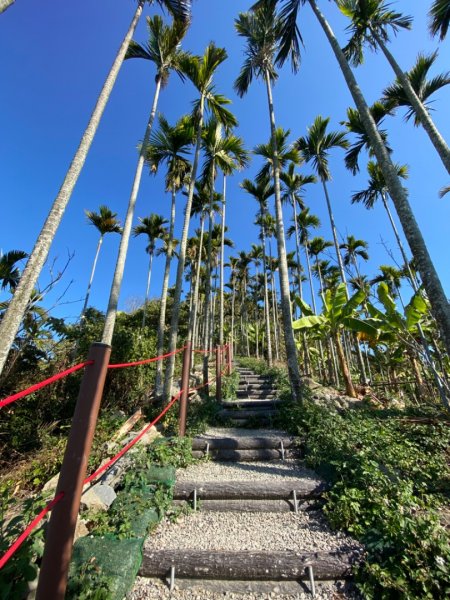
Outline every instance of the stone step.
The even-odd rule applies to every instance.
[[[306,478],[287,478],[287,481],[269,480],[262,482],[258,480],[250,481],[246,480],[240,481],[215,481],[205,482],[193,480],[189,481],[176,482],[173,492],[174,499],[181,500],[191,500],[196,489],[197,491],[197,500],[293,500],[295,491],[297,499],[308,499],[320,497],[327,488],[326,484],[320,479]]]
[[[250,399],[268,399],[268,400],[277,398],[277,394],[269,391],[252,392],[244,391],[238,391],[236,395],[237,398]]]
[[[287,436],[273,437],[256,436],[234,437],[229,437],[220,438],[207,438],[209,437],[194,438],[192,442],[192,450],[206,450],[208,445],[210,450],[223,449],[231,450],[276,449],[281,449],[281,442],[284,448],[290,448],[295,445],[295,440]]]
[[[295,580],[308,579],[309,573],[308,567],[312,567],[315,580],[323,580],[344,579],[350,577],[353,564],[358,560],[358,554],[354,552],[304,552],[300,549],[296,552],[265,552],[243,551],[238,552],[205,550],[179,549],[153,551],[149,549],[144,549],[143,559],[139,575],[145,577],[166,577],[170,571],[171,567],[175,567],[175,575],[180,577],[234,580]]]
[[[205,512],[226,512],[249,513],[277,513],[294,512],[306,509],[317,503],[310,500],[297,499],[296,508],[294,498],[286,500],[282,499],[278,500],[260,500],[228,499],[224,500],[216,499],[210,500],[200,499],[196,509]],[[184,500],[174,500],[174,505],[179,506],[188,506],[193,507],[192,498],[190,501]]]
[[[296,449],[288,449],[284,450],[278,449],[258,448],[260,449],[245,449],[241,450],[235,449],[221,449],[205,451],[207,450],[193,450],[192,454],[194,458],[205,458],[207,455],[212,461],[235,462],[243,462],[266,461],[294,458],[299,457],[300,451]]]

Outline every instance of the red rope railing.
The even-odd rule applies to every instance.
[[[181,396],[184,390],[180,390],[156,418],[142,429],[140,433],[115,455],[84,480],[84,485],[92,482],[111,467],[115,462],[129,451],[147,432],[152,427],[164,416]],[[61,491],[54,497],[28,525],[24,531],[13,543],[0,559],[0,569],[2,569],[33,531],[58,502],[64,497],[65,493]],[[88,365],[93,364],[93,361],[87,361],[74,366],[23,391],[4,399],[0,403],[0,408],[36,391],[55,381]],[[108,368],[125,368],[131,366],[135,366],[161,360],[184,350],[186,346],[172,352],[156,357],[130,363],[117,364],[109,365]],[[216,381],[217,376],[204,383],[188,389],[188,393],[198,390]],[[227,369],[226,364],[220,375],[223,375]]]

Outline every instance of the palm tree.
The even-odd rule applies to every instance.
[[[450,22],[450,0],[434,0],[429,13],[429,27],[430,33],[434,36],[439,35],[441,42],[446,37]]]
[[[1,289],[5,290],[8,286],[11,292],[15,291],[20,279],[20,272],[17,266],[18,262],[25,259],[28,256],[26,252],[19,250],[12,250],[5,254],[1,253],[0,256],[0,277]]]
[[[285,201],[289,201],[293,210],[293,220],[295,232],[295,238],[298,270],[299,294],[300,298],[303,298],[301,280],[301,273],[302,269],[300,251],[300,238],[298,228],[297,207],[304,208],[303,198],[300,194],[301,191],[306,184],[315,183],[316,179],[313,175],[305,176],[295,172],[295,163],[291,162],[287,170],[282,172],[280,176],[285,188],[285,194],[283,198]]]
[[[100,234],[94,259],[83,307],[80,316],[80,321],[82,324],[87,307],[92,285],[100,250],[102,245],[105,233],[122,233],[122,229],[120,223],[117,219],[117,213],[113,213],[107,206],[101,205],[99,209],[99,213],[92,211],[84,211],[89,222],[98,230]]]
[[[406,74],[417,96],[427,111],[431,110],[431,101],[429,99],[435,92],[445,86],[450,84],[450,73],[448,72],[437,75],[430,80],[427,80],[427,74],[437,58],[437,51],[429,55],[419,54],[416,62],[412,69]],[[404,118],[407,121],[414,117],[414,125],[419,126],[421,122],[409,98],[400,82],[398,80],[383,91],[383,103],[388,107],[389,111],[394,110],[400,106],[408,108]]]
[[[166,164],[165,188],[171,193],[171,209],[166,258],[161,295],[157,339],[157,356],[162,355],[164,347],[164,338],[168,289],[173,248],[176,206],[176,196],[186,180],[191,167],[190,162],[186,156],[193,142],[195,134],[194,125],[190,117],[183,116],[174,126],[170,126],[166,119],[160,114],[159,119],[159,129],[151,135],[149,145],[146,150],[146,162],[150,168],[151,172],[156,173],[161,164]],[[157,395],[162,394],[162,375],[163,365],[162,361],[157,361],[155,387]]]
[[[323,237],[315,237],[309,241],[309,249],[310,255],[315,258],[315,268],[318,277],[321,290],[321,294],[323,298],[324,285],[322,277],[322,266],[319,257],[326,249],[332,247],[333,243],[330,241],[325,241]]]
[[[237,93],[241,97],[246,93],[254,77],[261,78],[265,81],[268,103],[271,133],[271,140],[273,155],[273,175],[275,191],[275,207],[277,227],[277,237],[282,314],[286,353],[290,382],[294,399],[301,400],[301,384],[296,345],[292,325],[292,319],[283,217],[280,182],[280,167],[276,134],[276,129],[272,93],[272,82],[278,79],[274,64],[275,55],[279,46],[279,39],[281,31],[281,22],[275,12],[275,3],[271,1],[265,1],[255,12],[241,13],[235,21],[235,26],[238,34],[246,39],[246,59],[234,86]]]
[[[151,280],[152,266],[157,240],[162,240],[166,237],[168,232],[166,227],[164,227],[169,221],[162,216],[157,214],[150,214],[149,217],[139,218],[140,224],[133,228],[133,233],[134,237],[141,235],[146,235],[148,239],[148,244],[145,251],[149,254],[149,262],[145,297],[142,322],[142,328],[144,329],[146,321],[146,314],[149,297],[150,284]]]
[[[357,277],[361,276],[358,265],[357,259],[360,258],[366,261],[369,260],[369,256],[367,252],[368,247],[368,243],[364,240],[360,239],[356,239],[353,235],[347,235],[346,241],[340,245],[340,248],[346,251],[343,258],[344,265],[348,267],[351,263],[354,266]]]
[[[217,69],[228,57],[225,49],[216,47],[214,43],[210,43],[202,57],[196,56],[185,57],[183,64],[183,71],[197,89],[200,95],[194,104],[194,113],[197,129],[194,159],[190,175],[190,181],[187,200],[184,215],[184,220],[180,246],[170,331],[169,352],[176,350],[183,278],[186,254],[186,250],[194,189],[197,173],[200,154],[205,107],[223,124],[231,127],[237,124],[236,119],[225,107],[231,101],[216,92],[213,83],[213,77]],[[169,398],[171,390],[175,363],[175,358],[173,354],[168,358],[165,378],[164,391],[165,398]]]
[[[262,245],[263,257],[264,293],[264,306],[267,352],[267,361],[269,366],[272,367],[272,350],[270,324],[270,315],[268,295],[267,267],[266,252],[266,229],[264,219],[267,212],[267,204],[268,200],[274,193],[274,186],[270,182],[269,176],[264,180],[256,184],[248,179],[244,179],[241,184],[241,188],[249,194],[258,202],[260,211],[258,216],[257,223],[260,227],[260,237]]]
[[[0,14],[4,12],[7,9],[13,4],[15,0],[0,0]]]
[[[369,138],[372,149],[385,178],[391,196],[408,242],[415,260],[431,305],[434,316],[439,327],[447,350],[450,354],[450,306],[443,288],[412,210],[406,193],[397,174],[395,166],[384,144],[368,105],[356,80],[337,39],[332,29],[317,4],[316,0],[286,0],[281,15],[282,24],[281,33],[280,50],[277,57],[277,64],[282,64],[290,54],[294,53],[294,65],[298,64],[298,53],[300,48],[299,33],[296,23],[297,16],[300,6],[307,2],[310,6],[329,42],[360,115],[365,130]]]
[[[307,136],[300,137],[296,142],[296,145],[306,162],[311,162],[322,184],[324,190],[334,242],[336,254],[341,276],[342,282],[346,284],[346,280],[341,255],[339,249],[339,245],[335,223],[327,186],[327,182],[331,180],[331,173],[329,169],[328,159],[329,151],[334,148],[348,148],[349,144],[343,132],[328,132],[326,131],[330,118],[323,119],[319,114],[314,121],[311,127],[309,127]]]
[[[66,175],[39,235],[16,290],[0,325],[0,374],[3,368],[6,358],[27,308],[29,300],[49,252],[52,243],[84,164],[93,141],[105,108],[110,96],[131,40],[142,13],[145,1],[153,4],[155,0],[138,0],[134,14],[127,32],[122,42],[113,64],[100,93],[94,109]],[[165,7],[177,18],[183,22],[186,28],[189,21],[191,4],[190,0],[157,0],[160,5]]]
[[[224,135],[222,124],[212,117],[204,129],[202,146],[205,159],[202,174],[203,181],[208,183],[210,194],[209,231],[207,248],[208,252],[205,297],[205,332],[204,349],[212,347],[212,342],[209,338],[211,323],[210,305],[212,257],[212,234],[213,230],[212,213],[212,205],[214,201],[215,184],[218,168],[226,175],[230,175],[235,169],[244,167],[248,162],[248,154],[244,149],[242,139],[232,134]],[[206,382],[208,375],[209,353],[204,354],[204,377]],[[223,300],[221,300],[220,335],[223,343]]]
[[[395,73],[397,80],[409,102],[417,120],[424,128],[448,172],[450,173],[450,149],[436,127],[421,99],[417,94],[408,75],[403,71],[386,45],[389,40],[389,30],[396,34],[402,29],[412,29],[412,18],[392,10],[385,0],[366,0],[362,3],[358,0],[337,0],[338,6],[343,14],[352,21],[347,30],[351,33],[351,37],[347,45],[343,50],[345,56],[355,67],[363,63],[363,49],[364,45],[375,51],[380,48]]]
[[[149,37],[146,45],[142,46],[132,40],[127,52],[126,59],[141,58],[154,63],[156,70],[156,86],[151,110],[140,150],[128,204],[118,256],[109,299],[102,339],[102,343],[111,344],[117,311],[118,302],[130,237],[135,206],[137,200],[147,148],[157,108],[160,92],[167,84],[172,70],[182,77],[181,61],[185,54],[180,51],[180,42],[186,31],[185,25],[176,22],[171,26],[166,26],[159,16],[147,19]]]

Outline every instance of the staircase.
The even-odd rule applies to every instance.
[[[256,374],[252,370],[240,367],[236,368],[240,376],[236,400],[225,400],[221,402],[222,409],[219,413],[219,417],[225,420],[229,420],[233,424],[239,426],[247,425],[250,421],[255,425],[267,425],[271,423],[273,418],[276,414],[280,402],[277,398],[277,390],[271,378],[263,375]]]

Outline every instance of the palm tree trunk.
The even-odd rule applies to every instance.
[[[189,327],[188,340],[192,341],[197,338],[196,333],[197,332],[198,318],[199,311],[193,307],[198,307],[199,290],[200,282],[201,259],[203,250],[204,226],[204,214],[202,211],[200,219],[200,233],[199,246],[196,269],[195,282],[192,304],[192,308],[190,312],[190,323]],[[191,364],[193,365],[193,360],[191,360]],[[193,350],[194,350],[195,344]]]
[[[224,346],[224,250],[225,230],[226,208],[226,174],[223,177],[223,187],[222,210],[222,214],[221,223],[222,227],[221,236],[221,244],[220,279],[220,305],[219,328],[219,342],[220,346]]]
[[[273,151],[276,219],[277,229],[277,239],[279,262],[279,271],[283,325],[287,363],[290,382],[293,398],[298,401],[301,401],[301,382],[296,347],[292,325],[292,317],[285,240],[283,218],[281,202],[280,177],[280,169],[276,139],[275,119],[274,112],[271,86],[269,73],[266,68],[265,75]]]
[[[147,306],[149,299],[149,295],[151,279],[152,269],[153,255],[153,251],[151,251],[150,254],[148,272],[146,290],[145,300],[143,310],[142,329],[146,328],[145,327],[146,319]]]
[[[327,206],[333,237],[337,260],[341,277],[342,282],[345,284],[347,299],[349,298],[345,273],[342,258],[340,251],[335,222],[327,187],[325,182],[322,178],[322,183],[325,195]]]
[[[300,250],[300,246],[297,217],[296,202],[294,195],[295,194],[291,194],[291,200],[293,207],[295,234],[297,265],[298,287],[300,299],[303,299],[302,280],[302,272]]]
[[[203,93],[200,98],[199,119],[197,129],[196,145],[194,159],[190,176],[190,182],[188,196],[186,204],[177,270],[170,335],[169,352],[175,351],[177,343],[180,306],[185,263],[187,242],[190,222],[192,203],[200,153],[202,129],[203,129],[204,104],[205,100]],[[164,395],[167,401],[170,396],[172,385],[175,362],[175,356],[171,355],[168,359],[165,375],[164,391]],[[194,312],[197,307],[194,306]]]
[[[232,297],[231,318],[231,337],[232,353],[233,357],[235,353],[235,336],[234,332],[235,324],[235,295],[236,291],[235,286],[235,282],[233,285]]]
[[[125,56],[127,49],[132,38],[143,9],[144,0],[139,0],[134,16],[98,98],[96,105],[65,178],[41,231],[14,294],[0,324],[0,375],[10,348],[22,321],[31,295],[44,264],[75,185],[82,169],[102,116]]]
[[[175,188],[172,188],[172,192],[171,213],[169,229],[168,242],[163,280],[160,304],[160,310],[157,337],[157,356],[163,355],[164,345],[164,337],[169,279],[170,275],[170,269],[173,249],[172,244],[174,233],[175,222],[176,202],[176,192]],[[162,361],[157,361],[155,387],[158,397],[162,392],[162,379],[163,365]]]
[[[415,259],[437,323],[439,327],[448,353],[450,353],[450,306],[438,275],[435,268],[403,187],[397,174],[396,169],[379,133],[368,106],[336,38],[331,28],[314,0],[308,0],[310,5],[327,37],[332,47],[357,108],[360,114],[365,129],[370,139],[373,150],[382,171],[408,243]]]
[[[372,34],[387,59],[411,104],[416,115],[429,137],[448,173],[450,173],[450,149],[437,128],[429,113],[417,95],[411,84],[410,80],[397,63],[394,57],[378,34],[378,33],[371,29]]]
[[[345,356],[340,337],[339,332],[338,332],[333,335],[333,337],[337,350],[338,360],[341,368],[341,372],[343,376],[347,395],[353,398],[358,398],[353,385],[347,362]]]
[[[80,315],[80,323],[83,323],[84,316],[87,308],[91,290],[92,285],[95,273],[100,250],[102,245],[104,235],[101,235],[98,242],[96,251],[91,272],[89,283],[88,285],[84,303],[83,308]]]
[[[210,197],[210,204],[208,214],[209,222],[207,254],[206,275],[205,300],[205,329],[204,348],[210,350],[212,343],[212,338],[210,337],[211,321],[211,287],[212,265],[212,245],[213,223],[213,208],[215,188],[215,167],[214,160],[211,168]],[[203,373],[204,381],[208,381],[209,377],[209,367],[210,353],[208,352],[204,354],[203,365]]]
[[[133,217],[141,180],[145,157],[145,153],[149,140],[157,108],[161,87],[161,78],[158,76],[156,80],[156,87],[152,107],[140,151],[133,183],[128,205],[115,271],[111,288],[102,339],[103,343],[111,345],[117,313],[118,301],[122,282],[132,225]]]
[[[268,295],[267,265],[266,264],[266,242],[265,229],[263,224],[261,230],[262,243],[263,251],[263,262],[264,284],[264,305],[265,327],[266,331],[267,353],[267,358],[268,366],[271,367],[273,363],[270,324],[269,304]]]
[[[0,14],[4,12],[7,9],[13,4],[15,0],[0,0]]]

